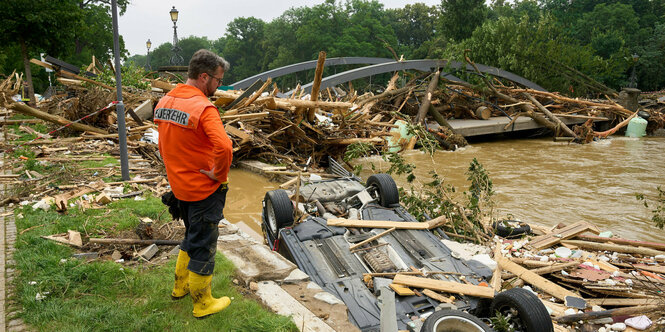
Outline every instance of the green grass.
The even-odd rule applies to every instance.
[[[147,197],[146,201],[122,200],[109,204],[109,209],[81,211],[74,208],[65,215],[47,211],[33,211],[29,206],[18,210],[25,217],[16,219],[18,233],[14,258],[18,275],[13,281],[17,299],[24,309],[20,315],[25,322],[42,331],[293,331],[298,330],[289,318],[271,313],[253,300],[246,299],[237,291],[232,282],[235,268],[221,253],[217,255],[215,272],[212,287],[214,296],[228,296],[234,298],[229,308],[204,320],[196,320],[191,316],[192,304],[189,297],[176,301],[171,300],[170,293],[172,287],[175,257],[163,266],[146,264],[130,267],[110,261],[87,261],[71,258],[74,249],[41,238],[39,236],[65,232],[70,229],[82,232],[86,230],[92,235],[99,233],[103,230],[110,235],[133,228],[141,217],[150,217],[155,221],[166,208],[156,197]],[[36,300],[36,294],[49,292],[43,300]],[[44,225],[20,234],[21,230],[44,224]]]

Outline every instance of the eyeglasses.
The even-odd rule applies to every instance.
[[[218,88],[220,86],[222,86],[222,81],[223,77],[218,78],[213,75],[209,73],[207,73],[209,76],[217,80],[218,84]]]

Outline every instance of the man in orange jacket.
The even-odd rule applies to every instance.
[[[229,297],[212,298],[210,285],[214,268],[219,221],[223,218],[223,210],[228,189],[227,177],[232,159],[232,143],[225,132],[218,110],[208,99],[221,84],[224,74],[229,68],[229,63],[214,53],[202,48],[191,57],[188,70],[188,78],[185,84],[179,84],[159,101],[155,109],[154,120],[158,125],[159,139],[159,150],[165,165],[167,176],[181,216],[185,224],[185,237],[182,242],[176,265],[174,288],[172,292],[172,299],[179,299],[190,294],[194,304],[193,315],[200,318],[222,311],[231,303]]]

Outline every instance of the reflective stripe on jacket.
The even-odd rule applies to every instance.
[[[224,129],[218,110],[198,88],[183,84],[178,84],[176,88],[171,91],[158,102],[154,114],[154,121],[158,124],[159,140],[159,150],[165,165],[169,183],[175,196],[182,201],[196,201],[203,200],[215,191],[221,183],[226,183],[229,170],[233,155],[232,144]],[[210,170],[214,168],[218,182],[214,181],[199,170]]]

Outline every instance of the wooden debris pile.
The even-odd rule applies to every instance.
[[[319,89],[322,75],[316,75],[312,90],[308,95],[298,86],[289,97],[283,96],[269,78],[266,82],[259,81],[245,91],[217,91],[211,99],[218,107],[227,132],[234,142],[234,160],[260,159],[301,169],[303,165],[324,165],[328,155],[341,160],[348,146],[355,143],[362,143],[374,147],[373,151],[400,151],[428,145],[428,140],[435,141],[442,148],[451,150],[467,144],[465,138],[455,132],[448,122],[452,119],[488,119],[494,116],[508,116],[513,120],[505,126],[509,128],[519,117],[529,117],[559,136],[582,143],[611,135],[627,124],[636,113],[608,98],[604,100],[573,99],[553,93],[524,89],[482,76],[484,87],[462,82],[454,82],[440,76],[440,71],[418,75],[406,72],[396,73],[381,92],[375,95],[369,93],[359,96],[351,85],[347,91],[339,88]],[[117,132],[115,107],[103,108],[115,100],[115,89],[103,83],[56,68],[33,58],[32,63],[57,70],[58,81],[67,87],[66,91],[40,103],[36,109],[14,102],[9,97],[17,92],[21,82],[20,77],[14,74],[1,84],[3,106],[60,126],[82,119],[64,130],[86,132],[83,136],[95,134],[112,135]],[[161,79],[149,80],[153,90],[147,91],[130,88],[123,89],[123,99],[126,106],[130,141],[139,139],[153,128],[150,119],[156,102],[176,85]],[[641,109],[651,115],[650,131],[665,126],[664,103],[657,100]],[[617,125],[609,130],[595,131],[593,121],[608,120]],[[583,125],[569,127],[561,119],[573,118],[587,120]],[[99,70],[95,61],[87,68],[94,72]],[[113,135],[99,138],[114,139]],[[468,57],[468,64],[475,66]]]

